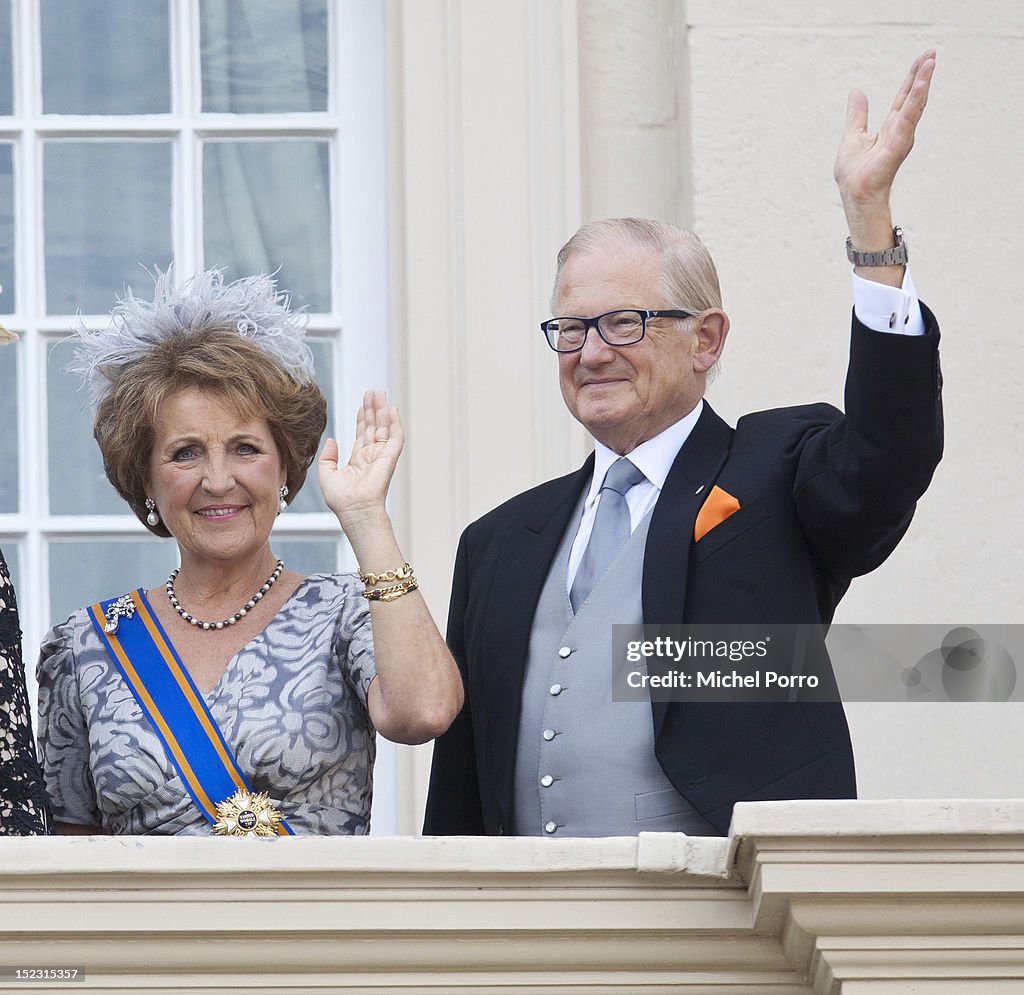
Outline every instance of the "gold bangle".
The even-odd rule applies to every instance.
[[[390,570],[379,574],[359,572],[359,577],[364,584],[371,587],[385,582],[404,581],[413,576],[413,569],[407,561],[401,568]]]
[[[363,591],[361,595],[369,601],[375,601],[390,602],[418,588],[418,581],[414,576],[395,585]]]

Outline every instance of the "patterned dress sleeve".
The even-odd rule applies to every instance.
[[[15,594],[3,556],[0,551],[0,835],[28,836],[49,833],[51,824],[48,815],[41,773],[32,738],[29,707],[21,647],[21,633]]]
[[[76,652],[76,630],[89,622],[80,611],[66,622],[51,629],[42,643],[37,670],[39,689],[39,717],[38,740],[46,792],[55,821],[84,825],[102,825],[92,774],[89,729],[81,703]]]
[[[341,666],[346,679],[357,695],[365,710],[369,687],[376,675],[373,636],[368,602],[361,596],[362,586],[357,577],[350,575],[340,575],[346,589],[342,607],[338,617],[334,638],[334,651],[341,662]]]

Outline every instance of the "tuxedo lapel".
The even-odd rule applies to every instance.
[[[644,623],[649,624],[682,624],[689,559],[697,516],[729,454],[733,431],[711,408],[705,400],[704,410],[673,463],[652,515],[645,552],[642,588]],[[656,742],[668,705],[665,701],[651,701]]]
[[[681,624],[687,582],[687,568],[697,515],[727,458],[733,430],[705,403],[701,416],[673,463],[653,512],[645,554],[643,580],[643,618],[646,623]]]

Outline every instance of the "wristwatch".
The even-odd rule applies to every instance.
[[[846,238],[846,246],[847,256],[850,262],[857,266],[884,266],[907,265],[909,257],[907,246],[903,236],[903,229],[897,225],[893,230],[893,234],[896,244],[893,248],[880,251],[862,251],[854,249],[850,237]]]

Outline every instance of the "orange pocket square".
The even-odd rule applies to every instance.
[[[698,542],[709,532],[735,512],[740,509],[740,503],[735,497],[719,487],[715,484],[702,506],[695,521],[694,532],[694,542]]]

